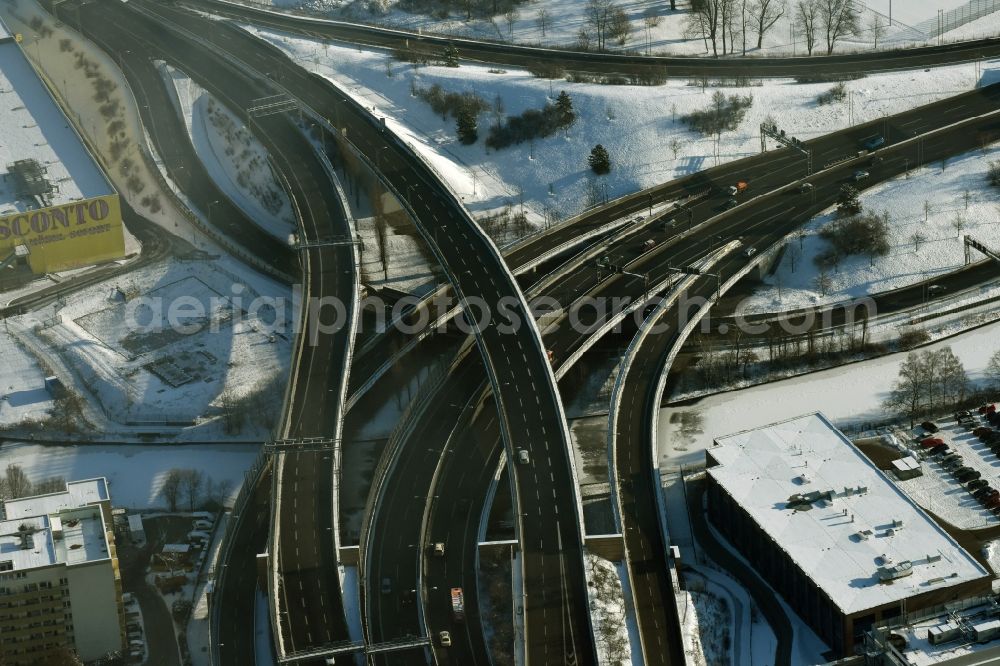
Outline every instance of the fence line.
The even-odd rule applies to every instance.
[[[937,13],[938,15],[919,24],[914,27],[925,34],[930,38],[936,38],[949,31],[1000,10],[1000,0],[970,0],[965,5],[946,11]]]

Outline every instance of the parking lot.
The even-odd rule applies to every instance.
[[[911,431],[896,432],[897,443],[904,444],[921,463],[922,475],[911,479],[897,481],[900,487],[925,509],[958,528],[970,530],[1000,525],[1000,518],[973,496],[968,487],[968,481],[963,483],[955,475],[956,470],[965,468],[979,473],[979,477],[992,488],[1000,488],[1000,458],[991,449],[972,433],[972,428],[990,426],[980,414],[973,414],[973,425],[961,425],[953,418],[936,421],[939,431],[932,433],[919,426]],[[938,438],[946,444],[949,450],[939,455],[930,454],[930,449],[921,447],[920,441],[928,438]],[[951,470],[943,463],[953,453],[962,459],[951,463]]]

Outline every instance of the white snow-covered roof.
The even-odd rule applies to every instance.
[[[85,506],[109,499],[107,483],[103,477],[91,479],[68,482],[65,491],[8,501],[4,503],[3,511],[6,518],[12,520],[22,517],[34,516],[57,513],[65,509],[76,508]]]
[[[109,558],[109,553],[104,524],[100,509],[96,507],[65,509],[56,514],[44,515],[0,521],[0,561],[7,570],[21,571],[60,564],[73,565]]]
[[[844,614],[851,614],[937,589],[988,576],[988,572],[916,505],[819,412],[718,439],[708,453],[720,464],[707,470],[714,479],[832,600]],[[893,568],[911,573],[885,583]],[[807,498],[790,509],[789,499],[796,494]],[[810,492],[819,496],[809,503]]]
[[[12,38],[12,35],[1,17],[0,19],[0,40],[4,40]]]
[[[0,216],[38,207],[34,199],[18,199],[12,179],[7,178],[8,166],[19,160],[34,159],[47,171],[46,179],[57,188],[50,198],[52,206],[114,193],[111,186],[30,65],[16,41],[0,41],[0,135],[3,139],[0,143]],[[0,25],[0,39],[7,29]]]

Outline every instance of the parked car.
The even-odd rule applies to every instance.
[[[971,491],[973,491],[988,487],[988,482],[984,479],[978,479],[969,483],[967,487]]]
[[[961,467],[964,463],[963,457],[955,453],[950,453],[944,456],[940,461],[942,465],[948,468],[954,468]]]
[[[923,429],[928,432],[932,434],[939,432],[939,427],[933,422],[929,421],[925,421],[920,424]]]
[[[958,481],[962,483],[966,483],[972,480],[978,479],[982,476],[980,471],[965,468],[963,468],[967,470],[960,472],[956,471],[955,476]]]
[[[954,418],[957,420],[970,417],[971,413],[966,410],[962,410],[954,413]]]
[[[982,441],[988,446],[992,446],[1000,442],[1000,432],[993,432],[985,437]]]
[[[996,407],[995,404],[987,404],[980,407],[978,411],[982,416],[992,411],[996,411]]]
[[[985,426],[981,426],[973,429],[972,434],[981,440],[983,440],[994,431],[990,428]]]
[[[949,451],[949,447],[945,444],[941,444],[931,448],[927,453],[931,456],[939,456]]]
[[[991,509],[995,509],[1000,508],[1000,496],[991,498],[991,499],[984,503],[987,508]]]
[[[997,491],[986,485],[972,492],[973,497],[978,500],[984,500],[989,497],[996,493],[996,495],[1000,496],[1000,492]],[[977,481],[984,481],[981,479],[977,479]]]
[[[940,445],[945,443],[942,438],[928,437],[920,441],[920,446],[923,448],[929,448]]]
[[[1000,491],[988,487],[981,490],[986,491],[978,498],[984,504],[995,498],[1000,498]]]

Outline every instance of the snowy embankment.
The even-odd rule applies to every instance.
[[[632,663],[632,656],[624,596],[621,576],[625,575],[623,567],[592,553],[585,553],[585,562],[590,571],[588,577],[591,614],[597,647],[599,664],[608,665],[622,665]]]
[[[891,416],[884,411],[882,405],[906,355],[901,353],[739,391],[718,394],[685,406],[669,407],[660,410],[657,434],[661,469],[677,469],[680,465],[699,466],[704,464],[704,450],[711,445],[714,438],[759,427],[815,411],[822,411],[839,427],[884,421]],[[963,363],[972,381],[982,382],[990,356],[1000,348],[1000,323],[994,323],[926,347],[930,350],[949,345]]]
[[[682,122],[683,115],[709,107],[715,89],[672,79],[662,86],[613,86],[536,78],[522,70],[504,70],[464,63],[460,67],[414,66],[392,60],[389,53],[295,37],[280,32],[247,28],[289,53],[300,65],[331,80],[378,117],[385,117],[389,127],[419,152],[478,216],[510,206],[517,212],[523,203],[530,222],[536,225],[582,212],[590,199],[615,198],[722,163],[759,153],[759,124],[769,118],[794,137],[808,139],[968,91],[979,83],[978,68],[973,64],[891,74],[881,74],[845,83],[848,94],[845,101],[821,107],[815,100],[833,84],[798,84],[790,80],[766,80],[742,87],[721,88],[726,95],[752,95],[755,101],[736,130],[723,133],[719,142],[692,131]],[[479,141],[466,147],[455,138],[455,122],[437,114],[412,92],[436,84],[447,92],[475,92],[492,108],[498,98],[506,117],[551,104],[562,89],[569,93],[579,118],[566,132],[499,150],[487,149],[485,138],[496,119],[492,110],[479,116]],[[586,163],[591,149],[600,142],[609,151],[613,167],[610,175],[595,178]],[[995,76],[1000,66],[992,62],[985,66],[983,80]]]
[[[460,4],[442,10],[448,3],[424,3],[430,8],[424,13],[405,11],[398,0],[369,0],[363,3],[346,0],[271,0],[274,7],[299,8],[336,18],[384,25],[418,31],[523,44],[579,47],[582,42],[596,48],[596,35],[589,17],[588,0],[548,0],[536,3],[521,3],[513,11],[489,18],[476,11],[470,19]],[[844,36],[835,45],[835,53],[859,52],[936,43],[938,10],[949,11],[977,5],[966,0],[933,0],[893,3],[889,0],[867,0],[856,4],[859,10],[859,34]],[[616,38],[608,38],[606,49],[661,55],[708,55],[712,48],[697,34],[692,34],[688,28],[691,6],[690,0],[679,0],[672,11],[668,0],[636,0],[629,2],[615,1],[627,17],[628,27],[623,44]],[[760,49],[752,19],[747,23],[746,54],[752,56],[806,55],[807,49],[805,34],[795,23],[795,12],[789,6],[765,32]],[[744,40],[738,13],[734,28],[735,54],[743,54]],[[818,33],[815,53],[825,53],[824,36]],[[945,32],[943,40],[963,39],[961,33]],[[783,3],[771,3],[771,16],[775,16]],[[877,21],[879,26],[877,42],[873,28]],[[981,26],[974,34],[986,31]],[[747,3],[748,11],[755,6]]]
[[[193,81],[182,71],[161,62],[158,68],[177,111],[184,121],[196,153],[214,182],[243,212],[266,232],[286,243],[295,231],[295,221],[287,193],[278,185],[276,176],[270,166],[268,152],[238,117]]]
[[[936,162],[912,171],[909,178],[900,177],[864,191],[860,199],[865,212],[889,213],[890,252],[882,257],[853,256],[845,259],[836,269],[825,271],[830,283],[824,295],[816,285],[818,272],[814,260],[828,245],[819,235],[819,231],[837,218],[833,210],[816,218],[806,226],[803,238],[790,240],[777,270],[765,280],[765,285],[743,303],[747,312],[776,312],[835,302],[899,288],[956,270],[964,264],[964,236],[969,235],[991,247],[1000,249],[1000,208],[996,207],[999,189],[990,185],[986,177],[989,162],[1000,159],[1000,146],[995,145],[986,149],[964,154],[944,163]]]

